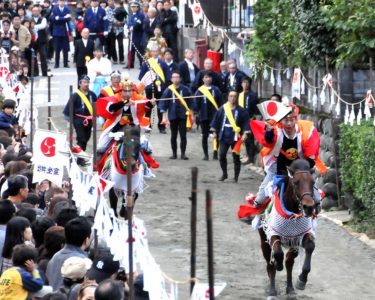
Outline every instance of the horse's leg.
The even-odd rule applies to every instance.
[[[294,248],[290,248],[286,254],[285,264],[287,272],[287,281],[286,294],[288,295],[289,299],[293,299],[297,296],[296,295],[293,285],[292,278],[292,273],[295,260],[295,259],[298,255],[298,249]]]
[[[126,220],[127,220],[127,215],[128,217],[127,211],[125,197],[127,197],[127,196],[123,191],[122,194],[122,202],[120,210],[120,216]]]
[[[306,284],[308,279],[308,275],[311,269],[311,262],[312,254],[315,248],[315,246],[314,237],[310,234],[309,233],[304,236],[302,243],[302,246],[305,250],[305,256],[304,263],[303,265],[301,274],[300,274],[296,283],[296,288],[300,289],[301,290],[305,289]]]
[[[284,254],[281,245],[280,237],[278,236],[272,236],[270,241],[271,249],[273,252],[274,263],[277,271],[281,271],[283,270],[283,266]]]
[[[118,216],[117,211],[117,207],[118,199],[113,187],[109,191],[109,199],[111,208],[113,209],[116,217]]]
[[[270,263],[271,257],[271,248],[269,244],[267,242],[267,237],[262,228],[261,228],[257,231],[259,231],[262,252],[267,264],[267,271],[270,282],[269,298],[272,299],[271,297],[276,297],[277,295],[276,287],[275,283],[276,269],[274,265]]]

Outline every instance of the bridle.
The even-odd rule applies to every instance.
[[[288,175],[291,178],[292,182],[293,191],[296,197],[297,203],[298,201],[299,210],[302,211],[303,211],[302,202],[304,198],[304,197],[309,196],[312,198],[313,198],[313,192],[306,192],[301,195],[298,195],[297,191],[296,193],[296,185],[293,180],[293,179],[296,174],[300,174],[305,173],[311,174],[310,171],[297,171],[295,172],[294,172],[293,176]]]

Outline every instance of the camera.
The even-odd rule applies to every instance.
[[[127,278],[125,270],[122,267],[117,273],[116,280],[124,282],[128,281],[127,280]]]

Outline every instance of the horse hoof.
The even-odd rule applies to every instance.
[[[269,296],[265,299],[270,300],[278,300],[281,299],[277,296]]]
[[[275,266],[277,271],[282,271],[283,269],[283,264],[277,264],[276,262],[276,266]]]
[[[299,279],[297,279],[295,286],[296,288],[300,290],[304,290],[306,286],[306,282],[304,282]]]
[[[293,290],[289,291],[287,291],[286,299],[291,300],[297,300],[297,295],[295,291]]]

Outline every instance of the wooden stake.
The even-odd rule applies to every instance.
[[[190,269],[191,267],[190,278],[192,279],[196,277],[196,235],[197,213],[197,186],[198,168],[193,166],[192,171],[192,192],[191,197],[190,199],[192,203],[191,204],[191,260],[190,265],[191,263]],[[195,285],[195,281],[191,281],[190,288],[190,294],[191,294],[193,290]]]
[[[133,262],[133,236],[132,231],[133,213],[134,201],[132,191],[132,155],[133,145],[134,141],[132,141],[131,136],[131,130],[129,127],[125,127],[124,130],[125,132],[124,137],[126,156],[126,161],[127,183],[127,212],[128,232],[129,254],[129,276],[128,280],[129,290],[129,300],[134,300],[134,285]]]
[[[209,294],[209,298],[210,300],[214,300],[215,299],[214,292],[214,262],[213,241],[213,236],[212,215],[212,200],[210,190],[206,190],[206,213],[207,233],[207,237],[208,259],[208,268]]]

